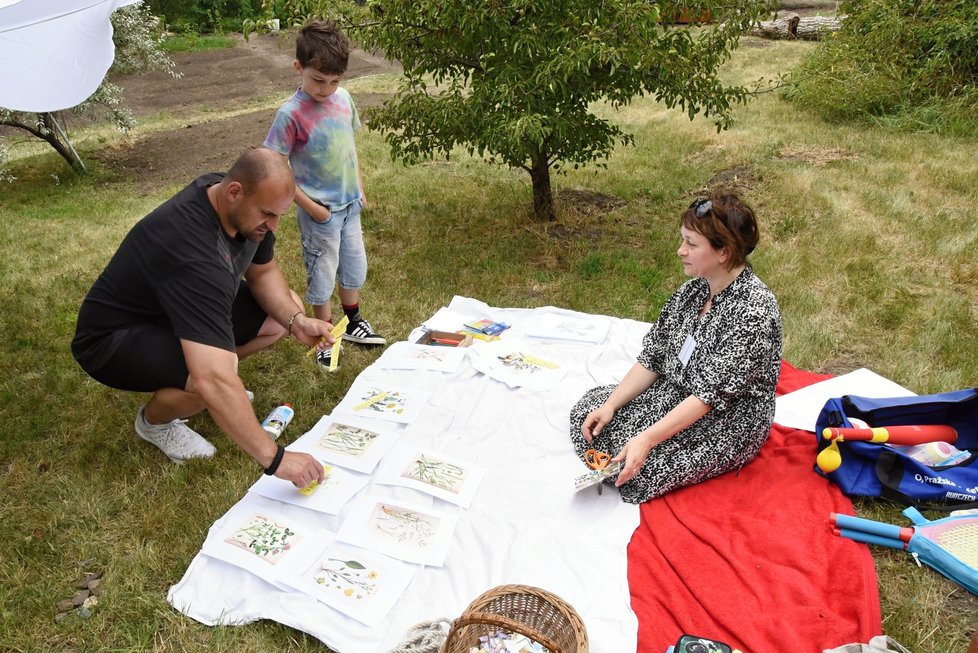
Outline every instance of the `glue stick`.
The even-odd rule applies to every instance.
[[[294,415],[294,411],[291,405],[287,403],[279,406],[269,413],[269,414],[262,423],[262,427],[269,435],[273,440],[278,438],[292,419]]]

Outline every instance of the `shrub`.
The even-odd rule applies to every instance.
[[[257,17],[261,8],[261,0],[154,0],[149,3],[154,12],[163,16],[172,29],[180,33],[199,32],[197,33],[223,32],[230,27],[232,31],[239,27],[242,20]]]
[[[841,30],[822,42],[791,78],[792,83],[785,95],[832,119],[845,120],[857,119],[889,124],[904,128],[952,133],[973,131],[978,116],[978,8],[973,0],[844,0],[838,11],[846,16]]]

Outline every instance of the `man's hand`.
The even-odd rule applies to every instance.
[[[582,433],[585,439],[588,443],[592,442],[594,437],[598,436],[603,429],[614,417],[615,411],[603,403],[600,407],[590,412],[586,417],[582,425]]]
[[[322,482],[324,478],[324,468],[312,455],[306,453],[286,451],[274,475],[275,477],[292,482],[299,489],[304,488],[314,481]]]
[[[292,334],[303,343],[308,346],[318,346],[319,350],[326,349],[336,341],[331,334],[333,327],[331,323],[299,314],[293,322],[292,330]]]

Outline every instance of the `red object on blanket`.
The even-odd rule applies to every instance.
[[[775,426],[757,458],[741,469],[641,504],[641,522],[628,546],[628,573],[632,606],[639,620],[638,652],[663,653],[684,633],[720,640],[747,653],[815,653],[847,643],[865,642],[882,631],[876,571],[868,547],[834,535],[828,523],[830,512],[854,514],[851,502],[837,487],[813,471],[817,442],[812,433]],[[777,394],[783,394],[828,378],[795,368],[783,361]]]

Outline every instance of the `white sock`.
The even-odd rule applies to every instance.
[[[139,410],[138,416],[140,420],[142,426],[149,429],[157,429],[165,425],[163,424],[153,424],[148,422],[145,417],[145,406]]]

